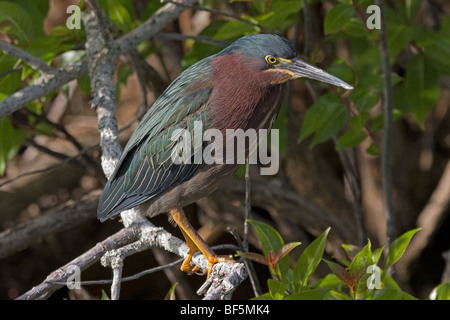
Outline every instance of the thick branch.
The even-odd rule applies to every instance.
[[[187,254],[189,250],[188,246],[180,239],[174,236],[162,228],[157,227],[148,221],[145,223],[136,223],[126,228],[121,229],[120,231],[100,243],[82,255],[60,268],[51,273],[44,282],[19,297],[18,300],[31,299],[46,299],[54,292],[66,284],[69,277],[73,275],[71,270],[71,266],[77,266],[81,272],[102,259],[103,265],[108,265],[115,269],[122,263],[125,257],[147,249],[151,247],[158,246],[165,250],[184,258]],[[203,286],[205,290],[198,293],[205,294],[210,297],[225,299],[231,297],[232,293],[241,282],[245,280],[247,275],[243,263],[238,263],[223,262],[215,265],[209,282]],[[207,269],[209,263],[202,254],[196,253],[192,259],[192,263],[202,269]],[[93,200],[90,204],[96,204],[98,200]],[[93,197],[98,199],[98,191]],[[79,211],[83,211],[81,207],[75,207]]]
[[[72,266],[78,267],[80,271],[82,271],[99,261],[102,256],[108,251],[120,246],[126,245],[138,237],[138,229],[134,228],[122,228],[120,231],[106,239],[91,249],[62,267],[57,269],[49,275],[47,277],[45,281],[17,298],[17,300],[27,300],[46,299],[54,292],[60,288],[65,284],[69,277],[73,275]]]
[[[121,149],[118,137],[118,128],[115,116],[116,108],[114,100],[115,94],[115,85],[112,79],[114,72],[114,61],[116,54],[116,49],[112,41],[105,41],[103,34],[100,30],[98,20],[93,11],[87,11],[83,16],[83,20],[86,27],[86,36],[87,34],[86,49],[89,74],[91,81],[91,89],[93,95],[92,106],[96,110],[98,117],[98,127],[100,135],[100,144],[102,151],[102,167],[107,178],[111,175],[121,154]]]

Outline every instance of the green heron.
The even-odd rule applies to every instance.
[[[215,263],[232,259],[214,253],[190,224],[181,209],[214,191],[221,179],[237,170],[240,164],[218,163],[208,164],[191,161],[175,164],[171,156],[176,144],[171,138],[176,129],[184,129],[194,133],[195,125],[200,120],[204,129],[214,128],[223,132],[227,129],[270,129],[276,118],[285,95],[287,81],[302,77],[310,78],[348,89],[353,88],[343,81],[299,59],[293,46],[289,41],[276,35],[264,34],[256,34],[242,37],[217,54],[206,58],[194,64],[179,75],[155,102],[147,112],[130,138],[114,171],[106,185],[98,206],[98,217],[102,222],[127,209],[140,205],[146,216],[151,217],[166,212],[180,228],[190,249],[181,267],[183,271],[191,271],[190,262],[194,252],[201,251],[209,262],[208,278]]]

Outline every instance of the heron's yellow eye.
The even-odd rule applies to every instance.
[[[265,59],[268,63],[272,64],[276,64],[278,61],[276,57],[269,55],[265,57]]]

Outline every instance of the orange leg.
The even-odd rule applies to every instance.
[[[189,264],[190,264],[193,254],[197,251],[201,251],[207,260],[209,264],[207,277],[209,278],[211,272],[214,265],[219,262],[230,261],[234,262],[234,260],[226,256],[219,256],[210,249],[210,248],[191,225],[188,221],[182,209],[172,209],[170,212],[171,217],[177,224],[181,230],[188,246],[189,250],[188,254],[182,264],[181,271],[195,271],[196,267],[192,270]]]

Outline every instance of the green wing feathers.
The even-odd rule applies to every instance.
[[[183,74],[172,83],[148,111],[128,142],[116,168],[106,185],[98,206],[98,218],[103,221],[114,216],[124,210],[129,209],[151,199],[169,188],[177,185],[191,178],[202,165],[195,162],[175,164],[172,155],[177,144],[176,135],[176,130],[185,129],[193,138],[196,121],[202,121],[203,127],[208,128],[208,113],[210,106],[211,87],[208,76],[208,70],[201,82]],[[189,86],[193,83],[202,83],[201,87],[193,88]],[[191,142],[191,153],[194,157],[194,138]]]

